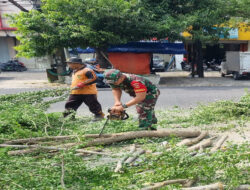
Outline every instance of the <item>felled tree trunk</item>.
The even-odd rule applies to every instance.
[[[14,144],[33,144],[38,142],[47,141],[60,141],[76,138],[76,136],[72,136],[74,135],[70,136],[52,136],[40,137],[34,138],[18,139],[12,140],[4,142],[3,144],[11,144],[9,145]]]
[[[174,184],[178,184],[176,183],[183,184],[184,184],[189,180],[185,179],[177,179],[175,180],[170,180],[162,182],[156,183],[155,183],[151,186],[146,187],[141,189],[142,190],[153,190],[158,189],[167,185]]]
[[[137,151],[135,155],[128,158],[125,162],[126,164],[130,164],[137,160],[138,159],[140,155],[144,154],[146,151],[142,149],[143,150],[139,150],[138,153]]]
[[[223,135],[211,150],[212,153],[218,150],[219,148],[220,150],[220,148],[224,142],[228,137],[229,136],[225,135],[224,136]]]
[[[193,130],[195,131],[187,130],[172,130],[162,129],[164,130],[150,131],[141,131],[129,132],[121,134],[121,135],[108,138],[100,138],[89,142],[85,147],[100,145],[105,145],[123,141],[128,140],[146,137],[152,138],[153,137],[158,137],[158,138],[171,136],[172,135],[179,137],[195,137],[199,136],[201,132],[199,131]]]
[[[184,145],[189,146],[197,143],[207,136],[208,134],[208,132],[202,132],[197,138],[191,139],[185,139],[177,144],[177,146],[183,146]]]
[[[187,149],[189,151],[193,151],[198,150],[202,147],[203,148],[208,147],[212,145],[212,143],[211,139],[206,139],[197,144],[192,146]]]
[[[250,185],[246,184],[245,185],[241,185],[236,188],[236,190],[249,190],[250,189]]]
[[[114,172],[116,172],[116,173],[121,171],[122,167],[122,165],[129,157],[131,155],[135,152],[136,148],[136,147],[134,144],[131,148],[129,153],[124,157],[120,160],[119,160],[115,169]]]
[[[207,185],[203,186],[193,187],[186,188],[182,188],[182,190],[223,190],[224,188],[223,184],[221,183],[216,183],[214,184]]]

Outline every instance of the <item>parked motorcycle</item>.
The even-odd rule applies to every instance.
[[[205,60],[203,60],[203,64],[207,66],[206,70],[219,71],[221,70],[220,63],[222,62],[220,60],[212,59],[211,61]]]
[[[191,65],[186,62],[187,61],[182,61],[181,63],[181,67],[183,71],[191,71]]]
[[[15,60],[9,60],[8,62],[4,63],[0,63],[0,70],[5,71],[15,71],[19,72],[26,71],[27,69],[23,63],[18,61],[19,60],[13,59]]]

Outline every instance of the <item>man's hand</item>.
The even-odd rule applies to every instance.
[[[78,89],[79,88],[83,88],[85,85],[86,84],[81,82],[77,84]]]
[[[113,114],[117,114],[118,115],[125,109],[121,106],[123,105],[119,105],[117,106],[113,106],[111,109],[111,113]]]

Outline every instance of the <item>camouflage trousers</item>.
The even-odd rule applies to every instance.
[[[152,126],[152,124],[156,124],[157,122],[157,118],[156,118],[154,109],[159,95],[160,95],[160,91],[158,90],[157,89],[157,94],[153,94],[149,95],[146,96],[145,100],[136,105],[136,109],[138,114],[139,114],[139,127],[142,128],[148,128]]]

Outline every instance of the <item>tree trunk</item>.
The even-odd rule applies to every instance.
[[[194,48],[195,62],[197,69],[197,73],[200,78],[203,78],[204,76],[203,63],[202,59],[203,61],[202,48],[202,44],[200,40],[195,40],[194,44]]]
[[[99,145],[105,145],[114,143],[133,139],[146,137],[150,138],[157,137],[159,138],[174,135],[178,137],[195,137],[199,136],[201,132],[196,130],[190,131],[192,130],[175,130],[161,129],[163,130],[151,131],[141,131],[129,132],[125,132],[121,135],[116,136],[108,138],[103,138],[95,139],[87,143],[84,147],[94,146]]]
[[[177,183],[181,184],[185,184],[188,180],[186,179],[177,179],[173,180],[170,180],[161,182],[155,183],[151,186],[146,187],[141,189],[142,190],[151,190],[160,189],[162,187],[172,184],[179,184]]]
[[[96,52],[96,58],[97,62],[100,66],[102,68],[111,68],[112,66],[109,60],[108,61],[108,57],[107,48],[95,48]]]
[[[219,183],[214,183],[216,184],[212,184],[203,186],[194,187],[186,188],[182,188],[182,190],[223,190],[224,188],[223,184]]]
[[[193,139],[186,139],[178,143],[177,146],[185,146],[183,145],[188,146],[189,146],[197,143],[207,136],[208,134],[208,132],[201,132],[201,134],[197,137]]]
[[[58,82],[63,83],[64,83],[65,79],[65,76],[62,76],[60,75],[66,72],[66,65],[65,61],[66,61],[64,49],[62,48],[61,48],[57,50],[55,57],[55,61],[57,65],[57,66]]]
[[[195,76],[196,71],[195,70],[195,56],[194,47],[194,43],[192,46],[191,53],[192,57],[191,55],[192,59],[191,64],[191,73],[193,79]]]

